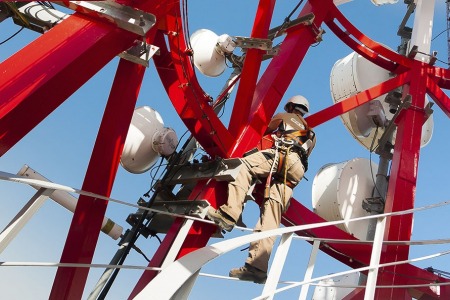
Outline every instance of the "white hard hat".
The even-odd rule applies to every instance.
[[[294,109],[300,110],[299,111],[303,114],[305,114],[309,112],[309,103],[307,99],[304,96],[298,95],[291,97],[287,102],[284,107],[285,111],[287,112],[289,103],[295,104],[294,105]]]

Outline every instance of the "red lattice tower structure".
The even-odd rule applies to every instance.
[[[421,131],[425,118],[425,94],[429,95],[446,114],[450,117],[450,100],[442,90],[450,87],[450,71],[396,53],[367,37],[348,21],[331,0],[308,0],[299,15],[314,14],[312,25],[300,24],[288,29],[279,54],[273,58],[260,78],[259,74],[264,52],[258,49],[249,49],[246,54],[235,102],[240,104],[234,107],[228,128],[223,124],[210,105],[210,100],[197,80],[182,28],[181,1],[124,1],[119,3],[155,15],[157,22],[145,35],[146,42],[159,47],[160,54],[154,57],[156,68],[173,106],[188,129],[211,157],[238,157],[258,144],[270,120],[311,45],[317,42],[321,24],[326,24],[339,39],[363,57],[396,75],[387,81],[316,113],[307,118],[309,126],[316,127],[400,86],[404,94],[411,95],[412,105],[401,113],[397,121],[398,129],[386,202],[386,212],[394,212],[413,208],[419,154]],[[133,46],[138,35],[106,21],[98,16],[77,12],[3,62],[0,67],[0,154],[3,155],[115,56]],[[145,71],[143,66],[121,59],[85,177],[82,189],[106,196],[110,195],[125,139]],[[90,264],[92,260],[107,202],[82,195],[75,212],[61,258],[61,262]],[[409,264],[381,268],[378,279],[378,285],[409,285],[449,281]],[[88,274],[87,268],[65,267],[57,270],[50,299],[81,298]],[[331,244],[322,251],[353,268],[370,265],[371,246],[361,244]],[[178,254],[178,258],[206,245],[216,228],[208,223],[192,226]],[[411,214],[391,217],[386,226],[385,241],[407,241],[411,239],[412,219]],[[257,9],[251,38],[267,38],[276,0],[261,0]],[[289,209],[282,218],[285,225],[308,224],[325,221],[293,198]],[[215,181],[198,183],[192,194],[207,200],[216,207],[225,202],[226,186]],[[156,268],[161,265],[181,226],[181,221],[175,221],[148,265]],[[409,245],[388,245],[383,249],[381,263],[408,259]],[[355,239],[338,228],[316,229],[298,234],[334,239]],[[404,288],[377,289],[376,299],[408,299],[408,290]],[[131,293],[130,299],[157,275],[157,271],[145,271]],[[432,300],[440,297],[428,287],[416,287],[416,291]],[[365,289],[357,289],[345,299],[362,299]],[[440,298],[450,298],[450,290],[443,285]]]

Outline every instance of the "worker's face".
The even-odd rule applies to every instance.
[[[288,106],[288,112],[290,113],[294,113],[295,112],[294,107],[295,107],[291,102]]]
[[[295,105],[291,103],[290,103],[288,107],[288,112],[291,113],[295,113],[301,115],[303,117],[304,114],[298,110],[296,108],[295,110]]]

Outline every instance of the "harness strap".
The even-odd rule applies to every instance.
[[[288,135],[296,137],[299,137],[306,136],[310,130],[309,127],[308,129],[302,130],[291,130],[285,131],[285,134]]]
[[[287,132],[283,133],[283,136],[288,139],[291,140],[295,140],[299,145],[303,145],[303,144],[308,138],[310,130],[308,129],[306,130],[299,130],[291,132]]]
[[[276,174],[283,174],[281,173],[285,164],[286,154],[282,151],[278,151],[279,153],[279,157],[278,164],[276,172]]]
[[[274,177],[274,181],[279,183],[283,183],[284,184],[292,189],[294,189],[295,188],[297,184],[295,184],[295,183],[291,181],[286,179],[285,181],[284,178],[280,178],[279,176],[275,175]]]

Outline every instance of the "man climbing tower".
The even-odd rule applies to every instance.
[[[308,158],[315,145],[316,140],[314,132],[308,126],[303,117],[309,110],[309,102],[305,97],[298,95],[290,98],[284,107],[286,112],[276,114],[269,123],[266,134],[271,133],[275,141],[274,147],[251,154],[242,158],[243,165],[236,179],[228,184],[228,198],[226,203],[216,210],[210,207],[207,212],[207,216],[217,224],[222,230],[231,231],[241,216],[246,195],[256,179],[265,182],[264,200],[260,207],[260,217],[253,231],[264,231],[278,228],[281,222],[281,216],[288,208],[294,187],[299,183],[308,167]],[[248,256],[244,266],[230,271],[229,276],[258,283],[264,283],[267,277],[268,263],[276,237],[271,237],[251,243]]]

